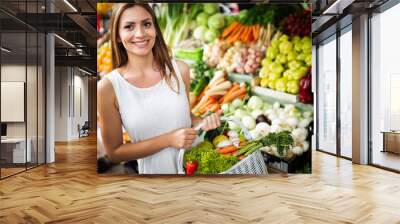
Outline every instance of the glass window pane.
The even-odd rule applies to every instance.
[[[30,144],[30,156],[28,164],[28,168],[33,167],[37,165],[37,151],[38,147],[37,142],[38,123],[37,115],[38,95],[37,93],[38,89],[37,85],[38,77],[38,70],[37,66],[38,60],[38,48],[37,50],[38,42],[37,32],[28,32],[27,34],[28,42],[27,40],[28,46],[27,45],[28,50],[27,74],[27,100],[26,98],[27,104],[27,139]]]
[[[1,46],[8,51],[1,50],[1,109],[1,122],[4,130],[2,135],[1,146],[2,177],[8,176],[16,173],[25,170],[26,161],[30,162],[30,149],[31,142],[26,140],[26,132],[25,107],[26,75],[26,33],[1,33]]]
[[[384,134],[381,132],[389,132],[392,130],[400,131],[400,113],[399,109],[400,81],[400,72],[399,59],[398,55],[400,51],[400,46],[398,42],[400,35],[399,29],[393,29],[393,27],[398,27],[398,21],[400,21],[400,6],[399,4],[382,13],[374,15],[371,20],[372,32],[372,47],[371,51],[372,63],[371,91],[372,97],[371,101],[372,141],[372,163],[393,169],[400,170],[400,134]]]
[[[336,83],[336,40],[334,37],[333,40],[329,42],[319,46],[318,51],[318,88],[317,92],[318,96],[318,113],[319,117],[318,124],[318,149],[332,153],[336,153]]]
[[[341,155],[347,157],[352,158],[352,34],[351,30],[341,35],[340,40],[340,100],[340,104],[341,138],[341,145],[340,149],[341,151]]]

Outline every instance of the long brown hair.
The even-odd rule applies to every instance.
[[[119,25],[120,19],[122,14],[125,10],[135,6],[139,6],[143,8],[150,13],[156,32],[156,37],[154,46],[152,50],[153,55],[155,62],[157,66],[160,70],[162,77],[166,79],[168,86],[175,92],[179,94],[180,85],[175,71],[172,64],[171,57],[171,52],[165,42],[154,12],[150,5],[141,3],[119,3],[114,5],[111,20],[111,38],[112,57],[113,69],[119,68],[125,65],[128,61],[128,57],[127,52],[123,45],[117,41],[118,39]],[[176,80],[177,86],[177,90],[172,89],[172,77]],[[167,74],[167,67],[170,72]]]

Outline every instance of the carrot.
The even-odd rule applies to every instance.
[[[195,105],[197,100],[197,98],[194,93],[189,93],[189,98],[190,106],[191,110]]]
[[[212,97],[210,96],[203,96],[205,97],[201,98],[200,102],[195,106],[194,110],[198,110],[211,100]]]
[[[247,34],[246,32],[244,40],[246,42],[250,42],[251,38],[252,28],[252,26],[249,26],[247,30]]]
[[[211,109],[215,107],[216,104],[217,106],[217,103],[211,103],[207,105],[199,111],[201,112],[199,113],[203,114],[207,112],[211,111]]]
[[[251,42],[255,40],[254,33],[253,32],[255,25],[252,25],[250,28],[249,34],[248,37],[248,41]]]
[[[248,27],[247,26],[243,26],[243,31],[241,33],[239,38],[238,39],[244,42],[245,42],[245,37],[248,31]]]
[[[240,85],[236,83],[234,83],[230,89],[227,94],[231,93],[239,89],[240,89]]]
[[[229,27],[224,30],[222,34],[222,38],[223,38],[227,37],[230,33],[234,31],[236,27],[237,28],[240,24],[239,23],[235,21],[235,22],[232,23]]]
[[[208,85],[209,86],[211,87],[216,86],[224,82],[225,81],[225,77],[222,77],[218,79]]]
[[[234,42],[238,40],[245,27],[244,26],[240,26],[238,30],[234,34],[230,35],[227,39],[227,43],[229,44]]]
[[[204,114],[202,113],[206,112],[207,108],[211,105],[215,103],[215,100],[212,98],[206,102],[203,106],[198,109],[201,114]]]
[[[210,112],[215,112],[219,110],[220,109],[220,105],[218,103],[214,103],[209,105],[208,105],[203,113]]]
[[[239,98],[243,100],[247,95],[247,93],[245,93],[241,95],[236,98]]]
[[[222,102],[226,96],[230,95],[231,94],[235,91],[236,91],[240,89],[240,85],[236,83],[234,83],[231,88],[230,88],[226,94],[223,98],[221,98],[219,102],[222,103]]]
[[[210,109],[210,111],[215,113],[216,112],[220,109],[220,104],[217,103],[213,105]]]
[[[248,43],[251,42],[252,38],[252,26],[250,26],[249,25],[248,30],[245,36],[245,40],[244,41]]]
[[[226,94],[227,92],[228,91],[221,90],[217,91],[219,90],[215,91],[214,90],[212,91],[208,91],[206,94],[206,95],[214,97],[219,99],[220,98]]]
[[[244,155],[242,155],[238,157],[239,160],[243,160],[245,158]]]
[[[203,104],[207,102],[207,98],[206,97],[202,97],[197,104],[193,107],[192,111],[194,114],[196,110],[197,111]]]
[[[246,30],[246,33],[244,34],[243,41],[247,43],[248,41],[249,43],[249,39],[251,31],[251,26],[248,26]]]
[[[231,33],[230,34],[229,36],[228,34],[228,38],[233,36],[239,33],[240,33],[244,26],[243,25],[239,23],[236,29]]]
[[[259,28],[259,25],[258,24],[253,26],[252,30],[251,34],[252,32],[253,40],[251,41],[257,41],[259,38],[259,32],[258,34],[259,30],[258,32]]]
[[[225,81],[211,87],[206,93],[206,95],[211,92],[218,91],[225,91],[229,90],[232,86],[232,83],[229,81]]]
[[[236,33],[237,33],[241,26],[239,23],[235,26],[237,27],[234,29],[225,36],[222,37],[222,39],[226,40],[228,39]]]
[[[228,147],[221,148],[217,151],[222,154],[231,153],[236,150],[238,149],[234,146],[226,146]]]
[[[247,92],[246,88],[244,87],[240,88],[239,90],[232,93],[230,95],[226,95],[224,98],[223,102],[221,103],[228,103],[232,101],[242,95]]]
[[[250,30],[248,37],[247,42],[253,42],[255,39],[253,33],[253,27],[251,27]]]
[[[257,26],[256,32],[257,31],[256,35],[257,33],[257,38],[256,36],[257,40],[261,37],[261,32],[263,27],[259,24]]]
[[[203,90],[198,97],[198,99],[200,99],[204,96],[206,91],[210,88],[210,87],[209,83]]]
[[[257,35],[258,31],[257,32],[258,28],[258,25],[256,25],[252,27],[252,33],[254,37],[255,42],[258,38],[258,33]]]

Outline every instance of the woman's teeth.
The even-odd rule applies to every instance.
[[[145,47],[149,41],[147,40],[143,40],[145,41],[140,41],[132,42],[138,47]]]

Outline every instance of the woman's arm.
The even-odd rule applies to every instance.
[[[220,124],[220,120],[219,116],[222,114],[222,110],[209,116],[203,119],[201,118],[196,117],[189,111],[190,114],[192,119],[192,126],[195,127],[202,122],[204,122],[204,125],[203,130],[207,131],[219,127],[221,123]],[[190,97],[189,93],[190,87],[190,70],[189,66],[185,63],[181,61],[177,60],[177,63],[182,75],[182,78],[185,84],[186,93],[188,100],[189,103],[190,101]]]
[[[99,122],[103,144],[106,153],[113,162],[117,162],[133,160],[151,155],[167,147],[184,148],[190,148],[192,140],[196,137],[196,132],[192,129],[179,129],[172,132],[155,137],[141,142],[133,143],[123,144],[122,124],[114,90],[110,81],[105,78],[99,82],[97,93],[98,99],[97,104],[97,108],[99,116]]]

